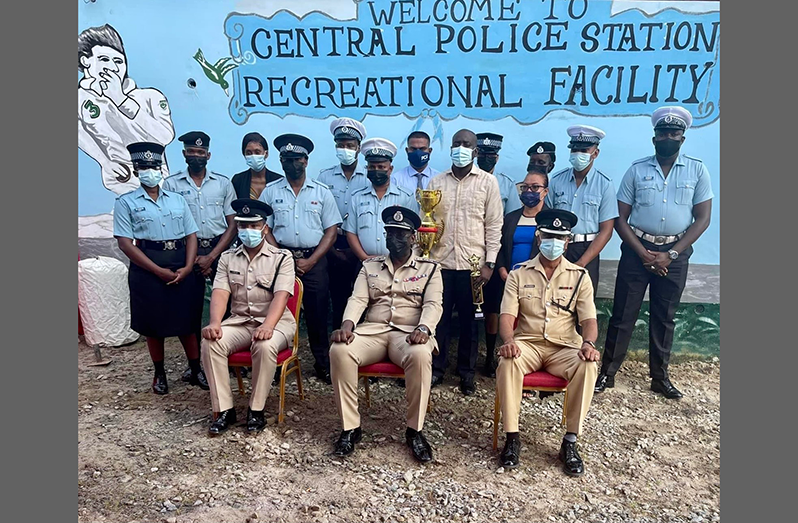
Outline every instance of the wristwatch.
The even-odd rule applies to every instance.
[[[493,270],[495,267],[495,263],[493,262],[486,262],[485,264],[489,269]]]
[[[671,260],[676,260],[680,254],[675,250],[672,249],[668,251],[668,255]]]
[[[431,334],[429,330],[426,326],[422,325],[421,325],[416,328],[416,329],[422,332],[428,336],[432,335]]]
[[[583,340],[583,344],[587,343],[588,344],[595,349],[596,349],[596,346],[594,342],[592,341],[587,340]]]

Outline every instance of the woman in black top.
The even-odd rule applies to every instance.
[[[257,200],[267,184],[279,179],[283,176],[266,168],[265,161],[268,156],[268,143],[262,135],[256,132],[245,134],[242,143],[242,152],[249,168],[233,176],[232,182],[238,198],[251,198]]]

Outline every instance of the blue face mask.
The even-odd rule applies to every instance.
[[[541,197],[540,193],[532,191],[525,191],[520,194],[520,199],[524,206],[531,208],[535,207],[540,203]]]
[[[415,149],[407,154],[408,160],[411,165],[417,169],[421,169],[425,167],[428,163],[430,158],[430,154],[419,149]]]
[[[259,172],[264,169],[265,165],[265,155],[256,155],[252,154],[245,157],[246,162],[249,167],[255,172]]]
[[[150,188],[154,187],[158,185],[162,179],[162,175],[159,169],[145,169],[143,170],[137,170],[138,174],[141,184],[145,186]]]
[[[560,257],[564,253],[566,240],[562,240],[553,238],[548,238],[546,239],[541,239],[540,247],[539,249],[541,254],[550,261],[553,261]]]
[[[474,149],[469,148],[461,146],[457,147],[453,147],[451,150],[451,158],[454,166],[461,168],[465,167],[473,162],[473,153]]]
[[[569,160],[575,170],[581,172],[589,165],[592,160],[591,153],[575,152],[571,152]]]
[[[262,230],[248,228],[244,229],[238,229],[238,236],[241,241],[246,247],[253,248],[257,247],[263,241]]]
[[[356,161],[357,157],[357,151],[349,149],[343,148],[336,148],[336,155],[341,164],[347,166],[351,165]]]

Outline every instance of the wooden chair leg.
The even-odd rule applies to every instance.
[[[562,426],[566,426],[567,414],[567,398],[568,392],[567,388],[565,389],[563,400],[563,410],[561,424]]]
[[[365,394],[366,400],[366,404],[367,408],[370,408],[370,394],[369,379],[368,377],[364,377]]]
[[[285,414],[285,395],[286,373],[286,365],[281,365],[281,370],[279,388],[279,396],[278,419],[278,425],[283,423]]]
[[[234,369],[238,384],[239,392],[240,395],[243,396],[245,395],[244,386],[242,378],[240,371],[240,367],[236,366]]]
[[[495,395],[494,414],[493,439],[493,451],[497,450],[498,446],[498,429],[500,418],[501,413],[500,408],[500,398],[497,390]]]

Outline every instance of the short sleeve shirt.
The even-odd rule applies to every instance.
[[[114,209],[114,236],[135,239],[162,241],[180,239],[199,231],[187,202],[180,194],[160,189],[157,201],[152,200],[142,186],[135,190],[118,197],[115,202]]]

